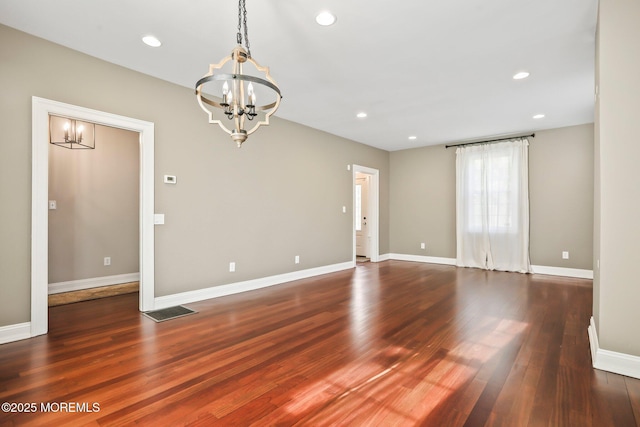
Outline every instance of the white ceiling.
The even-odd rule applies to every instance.
[[[594,65],[597,0],[449,0],[445,1],[321,0],[247,0],[249,37],[253,58],[270,69],[284,96],[277,116],[388,151],[483,138],[593,122]],[[218,63],[236,44],[237,0],[47,0],[0,0],[0,23],[108,61],[190,88],[207,72],[209,63]],[[337,23],[327,28],[315,24],[315,15],[326,8],[337,15]],[[149,48],[141,42],[142,35],[155,34],[164,44],[159,48]],[[517,81],[511,77],[521,69],[532,73],[528,79]],[[369,115],[364,120],[355,117],[361,110]],[[533,120],[533,114],[546,114],[543,119]],[[410,135],[418,136],[414,142],[407,139]]]

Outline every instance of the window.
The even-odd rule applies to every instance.
[[[528,140],[519,140],[500,143],[479,145],[458,148],[456,152],[456,162],[457,186],[456,193],[457,215],[457,265],[467,267],[526,272],[530,272],[529,253],[528,157]]]
[[[486,215],[487,228],[500,233],[518,233],[516,217],[519,213],[517,204],[510,203],[514,197],[518,197],[517,181],[510,179],[512,171],[509,156],[498,154],[491,159],[491,167],[487,168],[484,160],[480,152],[471,154],[474,158],[468,163],[467,186],[467,194],[469,198],[467,218],[469,231],[478,232],[483,231],[483,224]]]

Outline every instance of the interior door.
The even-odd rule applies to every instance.
[[[365,174],[356,173],[355,196],[355,214],[356,252],[356,256],[370,257],[370,247],[369,243],[370,237],[367,223],[368,211],[369,176]]]

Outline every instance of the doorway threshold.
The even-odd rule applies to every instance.
[[[120,284],[75,291],[48,295],[48,306],[50,307],[84,301],[108,297],[118,295],[139,292],[139,282],[132,282],[130,283]]]

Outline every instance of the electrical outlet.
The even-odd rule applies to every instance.
[[[300,259],[299,255],[296,255],[295,258],[294,262],[296,263],[294,264],[298,264],[300,263]]]
[[[230,262],[229,265],[229,272],[235,272],[236,266],[235,262]]]
[[[110,266],[111,264],[111,258],[109,257],[104,257],[104,266]]]
[[[426,243],[422,243],[421,242],[420,247],[422,250],[426,249]]]
[[[569,259],[569,252],[567,251],[563,251],[562,254],[562,259]]]

